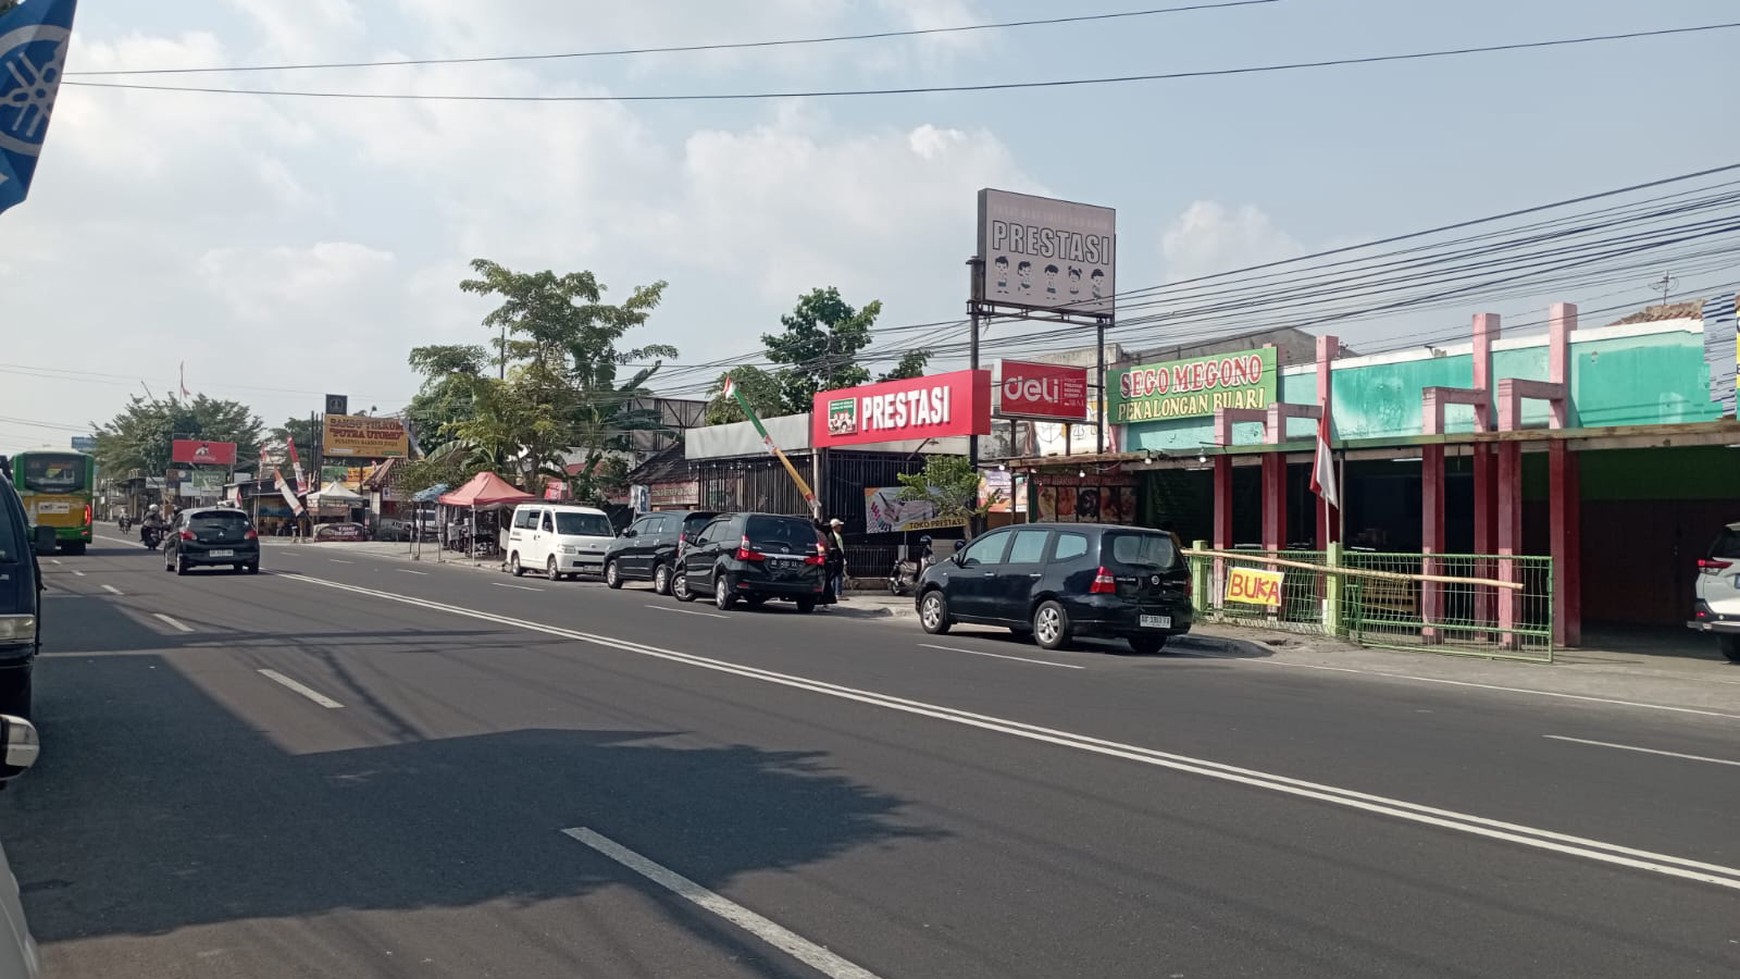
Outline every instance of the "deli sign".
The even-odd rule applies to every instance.
[[[990,433],[990,371],[981,370],[956,372],[816,393],[811,407],[812,446],[834,447]]]
[[[1059,421],[1085,421],[1088,417],[1088,372],[1086,367],[1004,360],[1001,364],[998,414],[1004,417],[1032,418]]]
[[[237,459],[237,443],[181,439],[177,439],[172,441],[172,461],[179,464],[190,465],[210,465],[235,466]]]

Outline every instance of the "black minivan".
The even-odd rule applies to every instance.
[[[1030,635],[1046,649],[1064,649],[1076,638],[1124,638],[1136,653],[1149,654],[1159,651],[1170,637],[1190,631],[1192,614],[1189,571],[1176,536],[1159,530],[1102,524],[1033,523],[997,529],[976,538],[952,556],[928,567],[917,585],[916,604],[921,626],[930,634],[946,633],[955,622],[1004,626],[1021,635]]]
[[[686,544],[718,514],[714,510],[657,511],[640,516],[615,539],[605,552],[603,573],[607,585],[614,589],[631,580],[651,581],[657,594],[670,595],[678,550]]]
[[[32,528],[8,474],[0,471],[0,713],[28,719],[31,715],[33,662],[40,648],[41,579],[36,555],[55,552],[55,530],[50,527]]]
[[[719,610],[728,610],[739,599],[754,608],[775,597],[794,602],[800,613],[812,613],[826,586],[826,546],[813,522],[804,517],[758,513],[725,513],[714,518],[681,549],[678,573],[672,584],[673,595],[683,602],[711,594]]]

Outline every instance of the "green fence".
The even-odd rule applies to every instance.
[[[1533,556],[1505,558],[1489,555],[1431,555],[1344,550],[1336,546],[1327,551],[1212,551],[1198,541],[1191,556],[1197,619],[1344,638],[1362,645],[1546,662],[1553,660],[1552,559]]]

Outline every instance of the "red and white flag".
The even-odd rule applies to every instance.
[[[303,507],[289,484],[278,469],[273,468],[275,479],[282,495],[290,507],[294,515],[299,516],[303,513]]]
[[[299,495],[305,495],[310,491],[293,438],[287,437],[287,447],[296,483],[295,492]]]
[[[185,362],[181,362],[180,367],[179,385],[181,398],[185,400],[189,398],[191,394],[185,383]]]
[[[1313,466],[1310,482],[1310,489],[1332,508],[1339,509],[1339,500],[1335,477],[1334,462],[1330,447],[1331,421],[1329,407],[1326,402],[1322,407],[1318,425]]]

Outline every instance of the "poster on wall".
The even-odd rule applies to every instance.
[[[1038,478],[1036,518],[1041,521],[1134,524],[1139,518],[1137,489],[1130,477],[1052,477]]]
[[[866,487],[865,492],[865,532],[875,534],[953,528],[961,527],[961,520],[937,517],[937,508],[933,502],[922,500],[900,500],[901,487]]]

